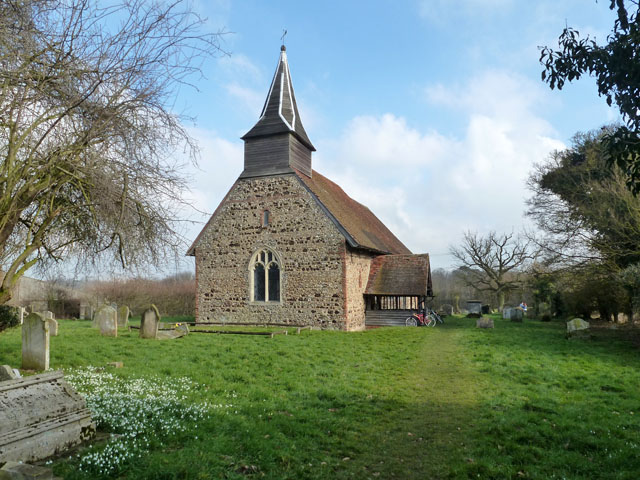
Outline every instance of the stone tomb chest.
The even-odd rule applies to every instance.
[[[0,382],[0,463],[11,461],[33,462],[63,452],[69,448],[91,438],[96,432],[84,399],[64,380],[61,370],[37,375]]]

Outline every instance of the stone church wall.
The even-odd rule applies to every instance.
[[[347,321],[346,330],[363,330],[365,327],[365,303],[363,295],[367,285],[371,263],[373,257],[369,254],[357,251],[350,248],[346,248],[345,259],[345,282],[346,300],[345,304]]]
[[[329,329],[347,329],[345,322],[345,307],[347,303],[343,293],[343,259],[345,255],[345,239],[323,212],[295,175],[276,176],[240,179],[232,189],[203,233],[196,246],[197,304],[197,321],[299,324],[311,325]],[[252,255],[263,245],[271,249],[281,258],[281,303],[253,303],[249,301],[249,265]],[[270,226],[262,227],[262,217],[265,210],[269,210]]]

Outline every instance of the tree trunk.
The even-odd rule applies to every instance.
[[[505,301],[505,295],[504,291],[499,291],[497,295],[498,299],[498,309],[501,313],[503,310],[503,309]]]

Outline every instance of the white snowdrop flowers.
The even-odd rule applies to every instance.
[[[204,387],[185,377],[170,379],[158,377],[146,378],[124,379],[92,367],[66,370],[65,378],[85,399],[98,429],[116,434],[104,447],[79,455],[79,470],[88,474],[107,475],[117,472],[128,462],[148,451],[152,442],[160,443],[178,433],[196,429],[199,422],[207,418],[210,409],[230,408],[234,405],[220,403],[215,405],[201,404],[199,405],[187,402],[187,393]]]

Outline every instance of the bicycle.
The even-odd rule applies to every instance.
[[[424,313],[414,313],[404,321],[406,326],[427,326],[435,327],[437,320],[430,312]]]
[[[438,313],[434,310],[430,308],[428,310],[428,314],[434,318],[436,322],[437,322],[443,325],[444,321]]]

